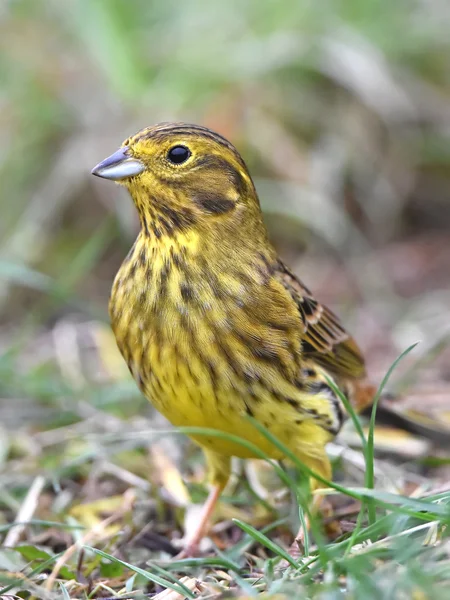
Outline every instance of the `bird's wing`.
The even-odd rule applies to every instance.
[[[303,342],[302,346],[305,357],[311,358],[328,370],[338,376],[352,378],[360,378],[365,376],[365,365],[361,352],[353,338],[347,333],[336,316],[326,307],[319,303],[302,283],[280,260],[275,271],[275,276],[288,292],[296,304],[305,327],[302,338]]]

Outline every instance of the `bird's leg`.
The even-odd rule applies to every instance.
[[[305,538],[310,528],[310,520],[309,516],[305,514],[304,521],[306,528],[306,530],[302,523],[295,537],[294,541],[289,550],[289,554],[296,559],[300,558],[305,546]],[[323,497],[319,495],[315,495],[311,503],[310,510],[312,515],[319,513],[319,512],[323,514],[327,507],[327,504]]]
[[[177,555],[177,559],[187,558],[195,556],[197,553],[199,544],[207,532],[210,519],[213,513],[223,488],[221,486],[217,485],[212,487],[205,503],[204,503],[198,523],[195,529],[185,541],[185,546],[181,552]]]
[[[220,496],[230,476],[230,457],[226,457],[206,449],[204,449],[205,456],[207,461],[208,477],[211,487],[207,500],[203,506],[199,520],[195,528],[187,537],[184,548],[176,558],[181,559],[195,556],[200,542],[207,532],[209,523]]]
[[[332,472],[331,465],[324,449],[321,457],[317,453],[315,457],[300,455],[302,461],[317,473],[329,481],[332,476]],[[305,518],[306,532],[302,523],[289,550],[289,552],[293,558],[298,559],[303,551],[306,534],[310,527],[310,520],[307,514]],[[320,512],[325,514],[329,506],[323,495],[315,494],[311,502],[309,514],[314,515]],[[322,483],[312,478],[311,481],[311,491],[313,492],[323,487]]]

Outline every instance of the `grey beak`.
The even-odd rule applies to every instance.
[[[102,161],[92,169],[91,173],[96,176],[116,181],[135,176],[141,173],[145,170],[145,165],[140,161],[128,155],[128,148],[122,147],[110,156]]]

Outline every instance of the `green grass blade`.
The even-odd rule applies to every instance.
[[[173,560],[169,563],[163,563],[164,567],[167,571],[176,570],[183,570],[192,567],[218,567],[231,570],[231,571],[238,572],[243,569],[235,562],[225,558],[210,556],[212,557],[198,558],[190,558],[178,560]],[[148,564],[155,566],[155,561]]]
[[[366,463],[365,484],[366,488],[373,489],[374,487],[374,437],[376,414],[378,403],[384,388],[393,372],[401,360],[417,346],[417,342],[410,346],[397,357],[390,367],[383,379],[378,389],[373,402],[370,420],[366,450]],[[376,510],[373,503],[369,501],[368,510],[369,523],[374,523],[376,519]]]
[[[361,439],[362,449],[365,457],[367,453],[367,441],[359,417],[356,412],[354,408],[348,399],[342,391],[336,384],[332,378],[326,376],[327,383],[332,389],[342,402],[352,421],[356,431]]]
[[[310,553],[310,543],[309,534],[306,517],[305,512],[303,506],[299,504],[298,506],[299,520],[304,533],[304,553],[305,557],[308,557]]]
[[[281,558],[285,559],[294,569],[298,569],[300,567],[295,560],[282,548],[275,543],[262,533],[251,526],[245,523],[238,519],[233,519],[233,522],[245,532],[251,536],[254,540],[267,548],[276,554]]]
[[[10,529],[19,525],[36,526],[50,527],[55,528],[71,530],[76,529],[81,529],[83,530],[87,528],[82,525],[72,525],[64,523],[53,521],[48,521],[36,519],[31,519],[33,520],[23,522],[19,521],[15,521],[6,525],[0,526],[0,534],[6,532]]]
[[[448,511],[437,505],[400,495],[378,492],[372,489],[364,488],[348,488],[326,479],[299,461],[295,454],[252,417],[246,417],[250,422],[286,456],[297,468],[329,488],[360,501],[375,498],[383,508],[394,510],[412,516],[417,516],[422,519],[433,518],[437,516],[448,516]],[[202,435],[224,439],[240,444],[254,453],[255,458],[260,458],[270,462],[281,479],[293,492],[297,494],[297,487],[281,468],[270,460],[257,446],[235,435],[209,428],[193,427],[179,427],[176,431],[190,435]],[[417,502],[421,504],[420,510],[426,511],[423,513],[418,513],[402,506],[414,505],[418,506]],[[155,435],[173,434],[173,430],[154,430]],[[428,512],[431,507],[434,512]]]
[[[253,543],[253,538],[247,534],[238,542],[233,546],[225,551],[225,557],[232,559],[240,557],[245,550]],[[276,520],[267,525],[260,530],[261,533],[265,534],[282,525],[285,525],[287,522],[287,517]]]
[[[65,600],[70,600],[70,596],[65,585],[61,582],[59,582],[59,585],[62,596],[64,599]]]
[[[194,594],[185,585],[180,582],[175,583],[171,581],[140,568],[129,563],[121,560],[101,550],[85,545],[84,548],[97,554],[102,557],[119,564],[142,576],[149,581],[170,589],[182,595],[184,595],[191,599],[195,598]]]
[[[42,562],[36,567],[30,571],[27,575],[28,580],[32,581],[35,576],[48,569],[63,555],[64,551],[59,553]],[[13,582],[9,584],[5,587],[0,590],[1,597],[2,597],[19,584],[21,583],[22,579],[18,576]]]

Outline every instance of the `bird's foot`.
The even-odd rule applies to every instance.
[[[214,486],[211,491],[203,507],[196,526],[193,531],[189,533],[183,548],[180,553],[173,558],[177,560],[198,556],[200,543],[204,536],[208,528],[210,518],[216,505],[222,489],[220,486]]]
[[[302,527],[301,527],[298,532],[295,538],[288,551],[290,556],[295,560],[299,560],[304,555],[305,551],[305,533]]]

